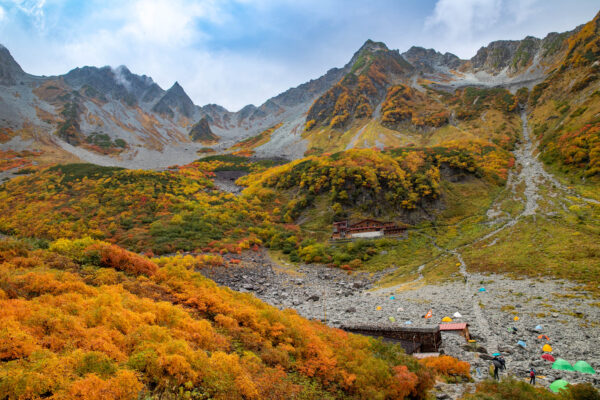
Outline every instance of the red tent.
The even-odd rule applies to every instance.
[[[554,363],[555,359],[551,354],[546,353],[541,356],[541,358]]]

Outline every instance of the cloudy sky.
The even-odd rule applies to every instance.
[[[62,74],[77,66],[127,65],[134,73],[149,75],[165,89],[178,80],[196,104],[218,103],[234,111],[249,103],[258,104],[286,89],[322,75],[330,68],[343,66],[366,39],[383,41],[391,48],[403,51],[414,45],[452,52],[463,58],[471,58],[480,47],[496,39],[520,39],[527,35],[542,37],[549,32],[569,30],[593,18],[600,8],[597,0],[577,0],[577,4],[563,0],[206,0],[0,0],[0,43],[7,47],[26,72],[41,75]]]

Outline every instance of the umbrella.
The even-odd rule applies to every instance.
[[[558,390],[564,389],[567,387],[568,383],[567,381],[560,379],[556,380],[550,385],[550,390],[555,393],[557,393],[560,391]]]
[[[559,370],[570,371],[574,371],[574,369],[572,365],[567,361],[561,358],[559,358],[552,364],[552,369]]]
[[[541,358],[554,363],[555,359],[551,354],[546,354],[548,353],[541,355]]]
[[[528,347],[527,346],[525,342],[521,340],[520,340],[516,343],[520,346],[524,348]]]
[[[574,370],[583,373],[591,374],[595,374],[597,372],[585,361],[578,361],[573,365]]]
[[[502,354],[495,352],[497,353],[493,353],[492,356],[499,356]]]
[[[552,348],[549,344],[545,344],[542,349],[545,352],[552,352]]]

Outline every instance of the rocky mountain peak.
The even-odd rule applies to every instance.
[[[447,52],[443,54],[433,49],[426,49],[422,47],[412,46],[409,50],[402,54],[403,58],[406,60],[418,69],[427,71],[428,72],[432,72],[436,70],[440,67],[445,67],[453,69],[458,68],[462,61],[454,54]]]
[[[157,102],[153,108],[153,110],[163,115],[174,117],[175,111],[177,111],[186,117],[191,118],[194,114],[196,107],[179,83],[176,81],[166,92],[162,98]]]
[[[0,84],[8,86],[16,84],[18,79],[25,74],[21,67],[14,59],[7,48],[1,45],[0,46]]]

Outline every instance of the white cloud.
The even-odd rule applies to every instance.
[[[425,22],[425,28],[444,27],[448,34],[454,38],[463,37],[471,37],[481,31],[487,29],[492,25],[496,23],[501,16],[502,8],[502,0],[439,0],[436,4],[432,15],[427,18]]]
[[[5,12],[3,8],[0,5],[0,23],[3,19],[4,21],[5,16]]]
[[[17,9],[33,18],[36,25],[40,30],[44,29],[44,7],[47,0],[12,0],[12,2]]]
[[[143,42],[150,42],[157,45],[175,44],[180,46],[189,44],[193,41],[198,39],[198,31],[194,25],[198,19],[214,19],[216,14],[212,1],[192,2],[181,0],[138,0],[132,4],[125,24],[119,33],[125,35],[132,36],[135,40]]]

